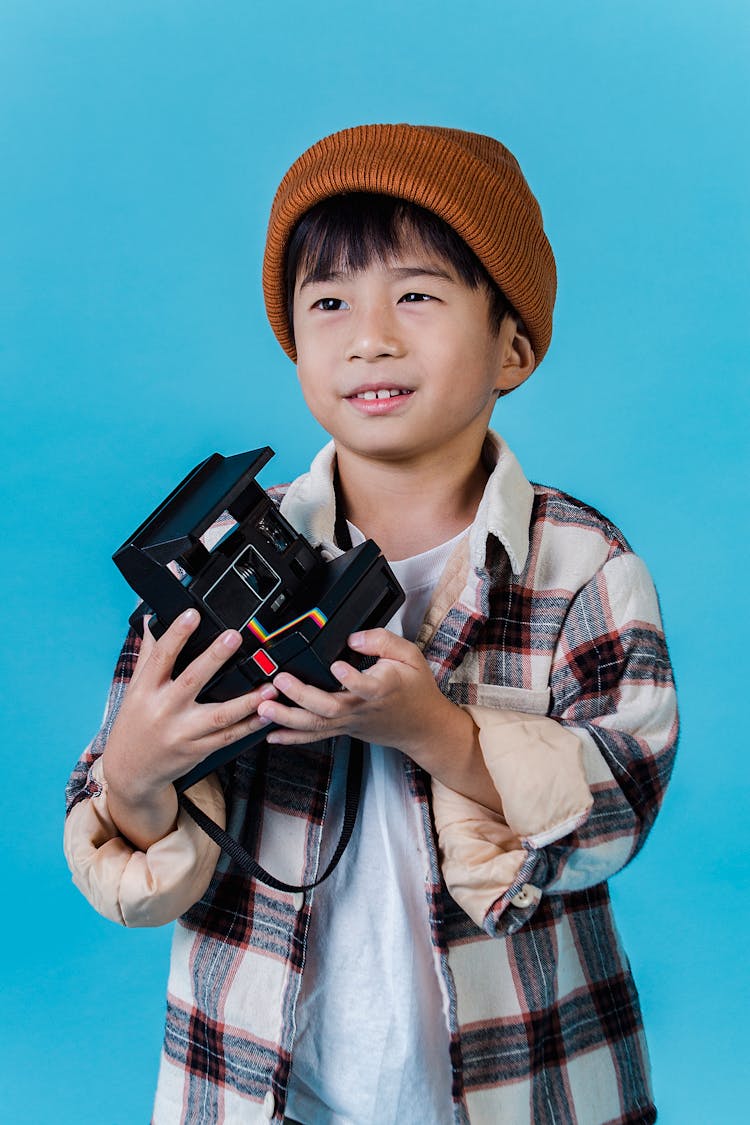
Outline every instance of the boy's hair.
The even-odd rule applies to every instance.
[[[364,125],[339,131],[317,142],[294,162],[279,186],[271,209],[263,265],[263,285],[266,308],[272,329],[289,357],[296,361],[296,351],[289,316],[287,267],[288,247],[298,225],[320,202],[336,196],[338,209],[342,197],[368,193],[387,196],[423,208],[446,224],[477,258],[489,277],[507,298],[522,321],[531,342],[537,366],[549,347],[556,287],[555,259],[544,231],[540,208],[512,153],[493,138],[456,129],[404,124]],[[336,238],[331,245],[355,247],[355,240]]]
[[[385,263],[396,254],[417,248],[423,249],[450,265],[460,279],[471,289],[486,288],[490,299],[489,320],[491,330],[497,335],[504,317],[510,313],[520,320],[509,301],[470,248],[451,227],[435,214],[416,204],[378,193],[358,192],[330,197],[320,202],[304,215],[293,231],[287,252],[286,269],[287,291],[287,314],[291,333],[294,338],[293,304],[296,281],[299,276],[305,281],[323,281],[338,271],[360,271],[375,263]]]

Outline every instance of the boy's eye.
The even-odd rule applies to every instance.
[[[400,298],[400,303],[413,303],[424,302],[432,300],[432,297],[428,294],[416,292],[409,292]]]
[[[347,307],[346,302],[341,299],[329,297],[330,298],[322,298],[314,303],[313,308],[321,309],[323,311],[339,311],[343,308]]]

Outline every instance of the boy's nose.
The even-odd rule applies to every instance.
[[[403,344],[399,335],[392,310],[387,307],[371,307],[357,312],[351,322],[352,332],[347,348],[347,358],[371,362],[381,358],[397,356],[403,353]]]

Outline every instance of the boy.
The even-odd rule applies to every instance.
[[[196,621],[180,618],[159,642],[128,636],[101,731],[70,779],[66,850],[77,883],[102,913],[131,926],[176,919],[166,1030],[154,1121],[447,1122],[650,1122],[656,1120],[637,996],[612,918],[606,880],[636,853],[654,820],[671,768],[677,731],[673,684],[653,586],[619,531],[597,512],[553,489],[528,484],[508,447],[487,428],[495,401],[527,379],[549,346],[556,271],[537,203],[511,154],[493,139],[453,130],[389,124],[345,130],[312,146],[284,176],[271,212],[263,276],[269,321],[296,366],[307,405],[333,438],[305,476],[272,494],[291,523],[334,555],[348,535],[378,541],[407,594],[405,605],[388,628],[350,637],[351,648],[379,659],[364,674],[340,661],[332,669],[343,690],[328,694],[280,673],[271,685],[225,705],[198,705],[194,696],[240,642],[230,631],[173,681],[172,665]],[[178,810],[172,782],[214,749],[272,721],[265,747],[194,786],[190,795],[280,879],[302,885],[322,873],[337,835],[348,738],[368,743],[360,816],[349,848],[331,877],[306,896],[272,891],[241,872]]]

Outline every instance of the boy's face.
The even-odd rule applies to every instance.
[[[454,458],[480,450],[498,392],[513,389],[533,371],[533,352],[511,317],[506,317],[497,333],[489,325],[489,294],[482,285],[472,290],[452,269],[451,265],[417,246],[357,272],[341,272],[324,281],[306,281],[304,275],[297,278],[293,308],[299,379],[307,405],[317,420],[335,440],[339,450],[377,461],[416,462],[436,455]]]

